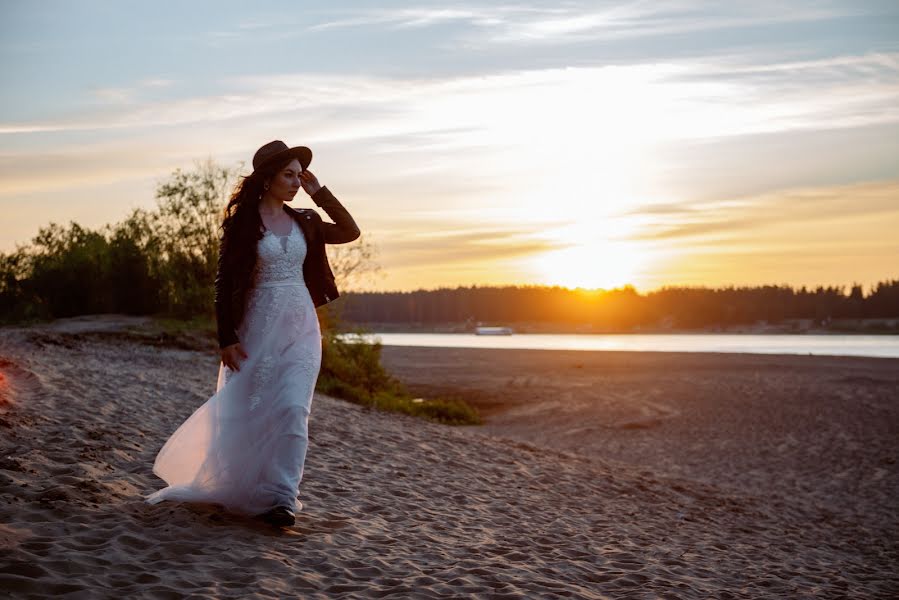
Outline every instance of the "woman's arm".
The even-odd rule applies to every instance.
[[[336,244],[348,243],[357,239],[361,233],[353,218],[346,209],[326,187],[322,187],[311,196],[314,202],[320,207],[333,219],[333,223],[322,221],[321,226],[324,236],[325,243]]]
[[[318,206],[324,209],[327,214],[333,219],[334,223],[320,221],[320,226],[323,233],[325,243],[338,244],[352,242],[360,236],[360,231],[354,220],[350,214],[326,187],[321,186],[314,174],[307,169],[300,174],[301,184],[303,188]]]

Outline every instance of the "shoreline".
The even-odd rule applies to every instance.
[[[766,345],[765,341],[740,342],[740,336],[722,335],[723,341],[717,342],[709,340],[707,335],[700,334],[703,339],[696,343],[678,338],[691,336],[645,334],[650,341],[639,340],[639,334],[625,334],[622,340],[617,342],[604,335],[592,340],[589,334],[581,339],[561,338],[549,333],[546,340],[541,340],[539,335],[523,334],[513,340],[511,336],[470,336],[462,334],[408,334],[372,333],[367,335],[378,339],[381,346],[455,349],[460,348],[504,351],[527,350],[561,352],[616,352],[725,355],[812,356],[838,358],[869,358],[895,360],[899,358],[899,337],[893,337],[887,342],[871,346],[867,337],[858,344],[841,337],[841,343],[829,346],[825,343],[817,344],[802,348],[802,344],[791,343]],[[778,336],[753,336],[772,339]],[[429,335],[446,337],[428,339]],[[414,339],[420,335],[423,339]]]
[[[551,334],[564,335],[573,334],[596,335],[711,335],[715,334],[732,335],[899,335],[899,326],[880,326],[877,319],[872,324],[839,324],[829,327],[795,326],[790,324],[726,325],[712,326],[701,328],[639,327],[632,329],[607,329],[584,325],[571,325],[567,326],[553,323],[491,321],[488,325],[510,327],[517,333],[526,334]],[[377,329],[382,333],[465,333],[474,335],[474,325],[466,322],[450,322],[433,324],[401,322],[347,322],[347,328]]]

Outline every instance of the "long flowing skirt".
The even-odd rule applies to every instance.
[[[154,504],[163,500],[218,503],[231,512],[254,515],[282,505],[301,511],[302,505],[297,496],[303,473],[308,443],[308,424],[313,394],[321,362],[321,334],[315,308],[305,284],[300,281],[260,284],[249,293],[246,315],[237,331],[247,356],[234,372],[220,364],[216,392],[177,429],[158,453],[152,471],[169,485],[145,498],[147,502]]]

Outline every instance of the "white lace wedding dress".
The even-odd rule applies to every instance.
[[[297,224],[291,219],[291,233],[284,237],[267,231],[258,243],[258,260],[244,318],[237,331],[241,344],[248,356],[234,372],[220,364],[216,392],[178,428],[158,453],[153,470],[169,486],[146,497],[146,501],[153,504],[165,500],[218,503],[231,512],[256,515],[282,504],[301,511],[303,505],[297,498],[308,445],[308,422],[313,394],[321,362],[321,335],[315,307],[302,276],[302,266],[306,251],[305,237]]]

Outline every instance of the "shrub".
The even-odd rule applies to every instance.
[[[363,340],[361,331],[352,332],[340,339],[332,326],[323,331],[322,364],[317,387],[318,391],[349,401],[381,410],[404,413],[446,424],[464,425],[482,423],[481,419],[476,410],[461,399],[415,399],[401,382],[384,370],[380,360],[381,346],[380,342],[368,343]]]

